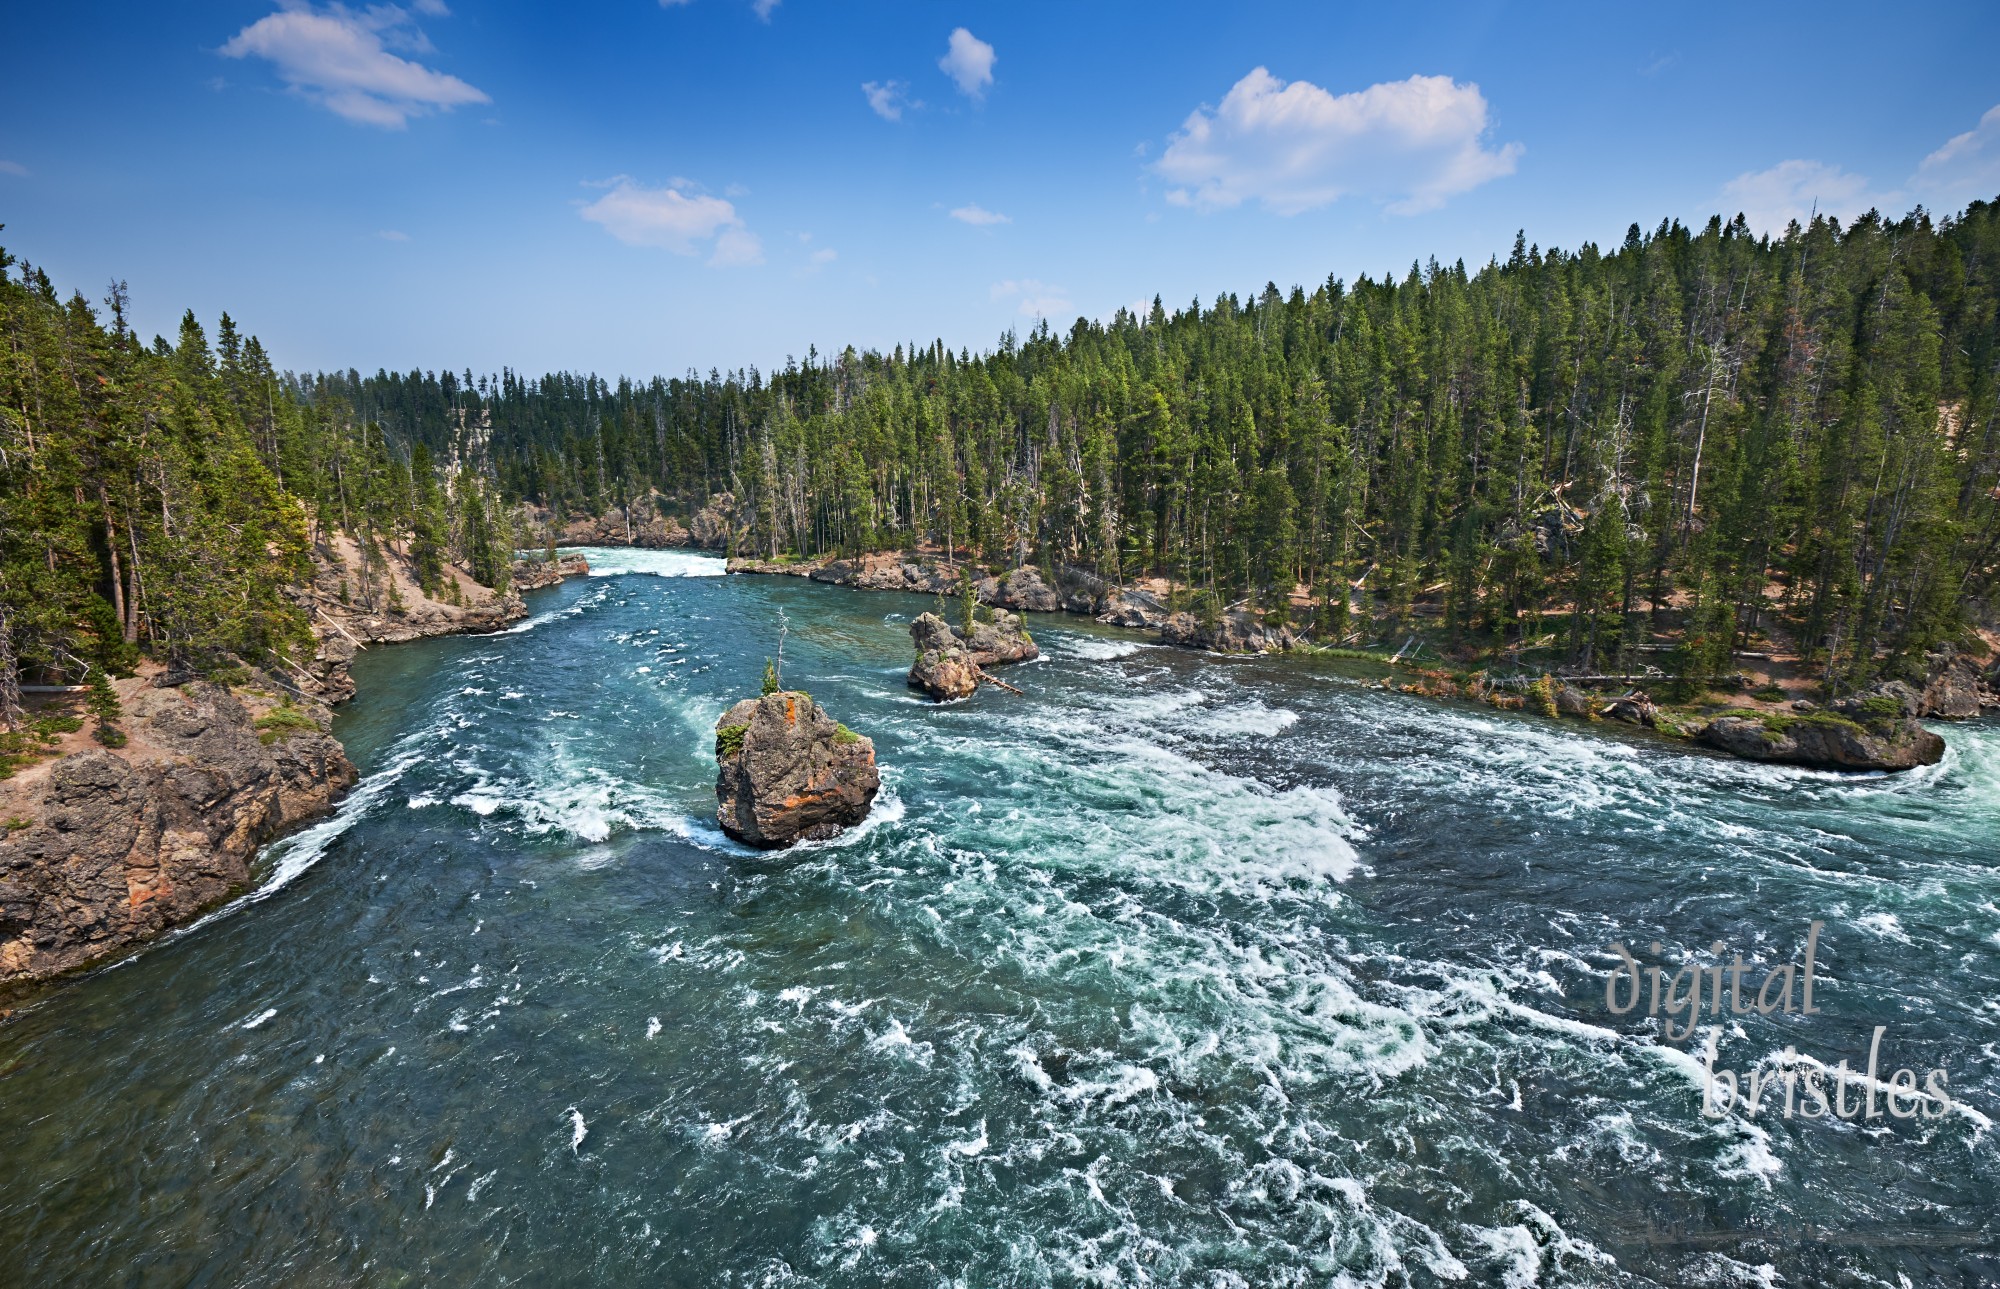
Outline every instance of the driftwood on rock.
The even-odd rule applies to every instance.
[[[984,668],[994,665],[1030,660],[1039,656],[1039,650],[1016,614],[997,609],[989,622],[975,622],[969,636],[931,611],[920,615],[911,625],[911,634],[916,653],[907,682],[941,702],[970,696],[981,682],[1021,695],[1022,691],[993,677]]]

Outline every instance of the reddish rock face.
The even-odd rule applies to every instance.
[[[771,848],[832,836],[865,818],[880,787],[872,741],[844,730],[803,691],[783,691],[736,703],[718,722],[716,729],[718,822],[727,834],[750,845]]]

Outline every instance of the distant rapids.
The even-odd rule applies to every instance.
[[[370,649],[355,668],[360,694],[335,726],[365,778],[336,815],[269,849],[256,891],[193,930],[50,995],[0,1028],[0,1259],[18,1284],[894,1286],[1919,1285],[2000,1283],[2000,844],[2000,726],[1948,726],[1944,763],[1905,775],[1855,777],[1732,761],[1628,732],[1420,700],[1362,685],[1351,663],[1197,656],[1070,617],[1033,620],[1044,661],[1006,673],[1023,690],[934,707],[905,686],[909,620],[934,602],[774,577],[723,577],[721,560],[687,553],[589,549],[592,575],[530,596],[531,616],[500,633]],[[863,828],[777,856],[743,850],[714,826],[712,725],[780,653],[786,677],[877,743],[885,787]],[[1604,1006],[1612,941],[1671,968],[1721,942],[1765,969],[1791,958],[1819,919],[1819,1014],[1722,1015],[1682,1044]],[[1861,1069],[1877,1024],[1891,1065],[1947,1069],[1958,1112],[1911,1120],[1703,1116],[1703,1042],[1732,1070],[1776,1069],[1784,1048]]]

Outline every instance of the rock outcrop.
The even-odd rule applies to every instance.
[[[968,654],[975,665],[983,667],[1030,661],[1040,657],[1039,648],[1030,635],[1020,617],[1003,609],[994,609],[989,618],[975,620],[971,635],[967,637],[960,628],[951,628],[964,644]]]
[[[121,681],[128,744],[115,753],[75,740],[79,750],[0,782],[0,987],[31,983],[118,953],[190,920],[248,884],[250,860],[260,845],[327,810],[357,776],[338,743],[326,733],[330,716],[318,703],[265,708],[261,717],[226,690],[201,680],[163,689]]]
[[[720,493],[713,496],[690,520],[687,526],[687,540],[696,547],[712,550],[727,550],[738,533],[739,526],[736,514],[736,500],[731,493]]]
[[[636,503],[630,508],[613,506],[600,516],[571,518],[562,526],[560,544],[570,546],[627,546],[646,549],[682,548],[694,544],[689,530],[678,521],[642,504]]]
[[[1064,607],[1061,596],[1043,580],[1038,569],[1031,565],[1026,565],[998,577],[987,577],[977,582],[976,595],[981,602],[1000,608],[1030,612],[1058,612]]]
[[[540,589],[557,584],[571,577],[589,576],[588,560],[583,555],[558,555],[554,561],[539,558],[514,561],[511,573],[511,586],[517,593]]]
[[[773,848],[829,837],[864,819],[880,787],[873,743],[834,721],[803,691],[783,691],[737,702],[716,725],[718,823],[729,836],[753,846]]]
[[[1927,679],[1919,700],[1919,716],[1957,720],[1977,717],[1988,698],[1979,666],[1973,659],[1947,644],[1929,655]]]
[[[1174,613],[1160,625],[1160,638],[1163,643],[1222,653],[1258,653],[1293,649],[1300,643],[1300,637],[1288,626],[1274,628],[1266,625],[1257,615],[1247,610],[1234,610],[1222,614],[1212,623],[1206,623],[1194,614],[1185,612]]]
[[[1704,744],[1749,759],[1836,769],[1896,771],[1935,763],[1943,756],[1944,740],[1916,722],[1922,696],[1902,682],[1887,682],[1856,696],[1829,704],[1825,710],[1766,715],[1760,719],[1725,716],[1709,723],[1698,736]]]
[[[379,548],[374,558],[365,558],[353,539],[342,534],[313,552],[313,579],[286,592],[308,616],[319,643],[309,674],[288,674],[285,683],[325,703],[345,702],[355,690],[347,669],[358,651],[372,644],[401,642],[438,635],[494,630],[527,615],[525,604],[515,590],[497,592],[473,580],[463,569],[447,564],[442,585],[429,594],[420,585],[410,561],[392,547]],[[521,561],[513,568],[531,570],[528,590],[588,572],[582,557],[566,557],[552,567],[540,561]]]
[[[912,622],[911,633],[916,656],[908,676],[908,683],[939,701],[949,701],[969,696],[976,690],[980,673],[979,668],[967,652],[957,633],[938,615],[926,612]]]
[[[1161,630],[1172,616],[1163,600],[1150,592],[1128,588],[1107,588],[1098,599],[1096,617],[1099,622],[1131,629]]]
[[[986,667],[1031,660],[1039,656],[1039,649],[1017,615],[1001,610],[993,610],[989,619],[976,621],[970,636],[932,612],[921,614],[910,626],[916,654],[907,681],[940,702],[966,697],[982,682],[1013,689],[984,672]]]

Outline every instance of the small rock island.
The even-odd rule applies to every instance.
[[[950,625],[936,613],[925,612],[912,622],[911,635],[916,654],[907,682],[939,701],[968,697],[982,683],[1013,689],[987,674],[984,667],[1039,658],[1039,648],[1028,634],[1019,616],[1002,609],[993,611],[990,620],[974,620],[970,631]]]
[[[804,691],[778,690],[736,703],[719,719],[716,728],[718,823],[729,836],[752,846],[775,849],[800,841],[828,838],[865,819],[880,786],[873,742],[835,721]]]

